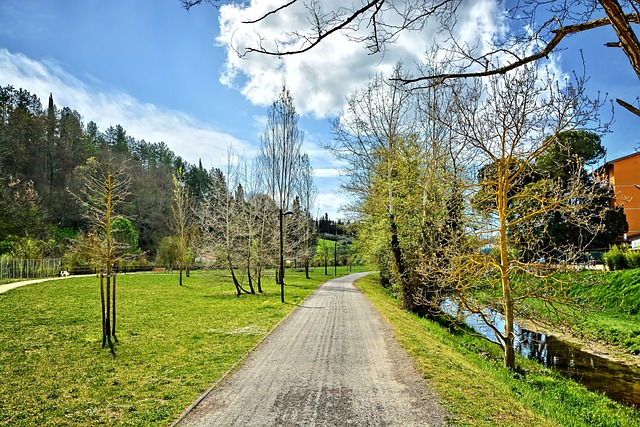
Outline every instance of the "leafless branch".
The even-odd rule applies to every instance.
[[[447,79],[463,78],[484,77],[493,75],[504,74],[515,69],[549,56],[564,38],[569,35],[601,27],[611,25],[610,18],[602,18],[588,22],[561,27],[553,31],[554,37],[545,45],[543,49],[531,55],[520,58],[509,64],[504,66],[491,69],[487,67],[484,71],[472,72],[448,73],[437,74],[417,77],[412,79],[402,81],[408,84],[424,81],[436,81],[440,82]],[[640,23],[639,15],[633,14],[624,15],[628,22]]]
[[[288,7],[297,2],[297,0],[291,0],[290,2],[268,12],[262,16],[254,20],[242,21],[243,24],[254,24],[259,22],[267,18],[268,16],[273,15]]]
[[[284,51],[279,49],[271,50],[261,47],[256,48],[248,47],[243,55],[253,52],[273,56],[290,56],[307,52],[321,43],[324,39],[337,32],[346,28],[367,11],[373,8],[379,3],[385,2],[383,0],[373,0],[366,4],[361,8],[353,12],[351,15],[340,21],[338,25],[332,27],[323,32],[320,29],[314,38],[305,38],[309,43],[309,44],[299,49]],[[272,11],[256,22],[260,21],[273,12]],[[285,6],[288,6],[294,2],[292,2]]]

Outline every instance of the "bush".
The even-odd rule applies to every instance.
[[[627,268],[627,263],[626,259],[625,254],[628,250],[627,250],[626,246],[620,248],[616,245],[613,245],[608,252],[604,253],[603,256],[605,262],[609,270],[621,270]]]
[[[631,250],[627,250],[624,254],[627,267],[630,268],[640,268],[640,251]]]
[[[608,252],[603,254],[603,259],[609,270],[621,270],[629,268],[635,269],[636,268],[640,268],[640,251],[629,250],[628,246],[623,244],[619,248],[617,245],[613,245]]]

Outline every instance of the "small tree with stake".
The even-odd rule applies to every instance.
[[[114,342],[117,342],[116,329],[116,276],[113,270],[113,265],[127,252],[128,244],[119,242],[117,238],[118,230],[117,225],[124,217],[117,213],[117,209],[125,200],[128,194],[130,178],[126,173],[126,163],[116,161],[112,153],[107,153],[104,159],[99,161],[94,158],[88,159],[81,172],[84,176],[84,186],[77,197],[86,209],[85,215],[90,225],[93,238],[84,240],[85,249],[94,260],[100,271],[100,289],[103,339],[102,344],[103,348],[108,345],[114,353]]]

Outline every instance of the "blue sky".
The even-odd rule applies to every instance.
[[[121,124],[132,137],[154,142],[163,141],[178,155],[193,163],[201,159],[206,168],[223,165],[229,145],[240,155],[251,156],[258,145],[266,112],[284,79],[291,90],[302,117],[300,124],[305,133],[305,150],[309,153],[319,189],[318,214],[328,212],[331,217],[344,216],[337,212],[345,200],[339,189],[337,165],[317,144],[330,138],[327,118],[339,112],[347,95],[375,72],[389,70],[400,58],[409,65],[421,55],[414,40],[401,39],[383,59],[370,56],[359,46],[337,39],[305,56],[285,60],[255,56],[241,60],[223,45],[223,41],[241,42],[243,34],[232,29],[239,16],[233,8],[219,12],[208,4],[185,11],[177,0],[3,0],[0,4],[0,84],[21,87],[39,96],[44,104],[51,91],[58,106],[67,106],[80,112],[85,123],[95,121],[102,131],[111,125]],[[640,83],[623,54],[601,46],[616,37],[608,30],[598,30],[573,37],[562,45],[568,49],[560,52],[559,63],[563,72],[581,71],[580,48],[584,52],[591,91],[608,92],[610,98],[620,97],[637,105]],[[633,152],[640,140],[637,130],[640,120],[618,107],[613,133],[604,137],[609,160]],[[475,0],[474,4],[481,10],[494,10],[495,0]],[[254,16],[260,16],[259,6],[254,5]],[[269,1],[260,0],[260,7],[268,7]]]
[[[218,12],[210,6],[197,7],[188,12],[181,7],[178,0],[98,1],[3,0],[0,4],[0,84],[22,87],[39,96],[44,105],[51,91],[57,106],[77,109],[83,116],[84,122],[95,121],[103,132],[110,125],[122,124],[131,136],[153,142],[164,141],[178,155],[193,163],[201,159],[206,168],[221,166],[225,159],[230,145],[238,155],[250,157],[257,146],[269,103],[275,99],[274,95],[269,96],[270,102],[257,105],[248,101],[238,88],[221,84],[220,79],[226,55],[224,48],[216,45],[215,39],[219,33]],[[336,217],[344,198],[339,194],[337,172],[330,156],[318,148],[318,141],[328,137],[330,128],[326,119],[303,116],[300,123],[305,132],[305,150],[310,154],[320,192],[318,211]]]

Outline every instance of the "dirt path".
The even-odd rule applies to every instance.
[[[175,425],[182,427],[193,426],[433,426],[446,425],[444,410],[437,405],[435,394],[413,368],[412,361],[398,345],[387,323],[376,311],[364,295],[353,286],[353,281],[362,274],[330,280],[310,296],[250,355],[244,365],[202,397],[200,402],[185,412]]]

